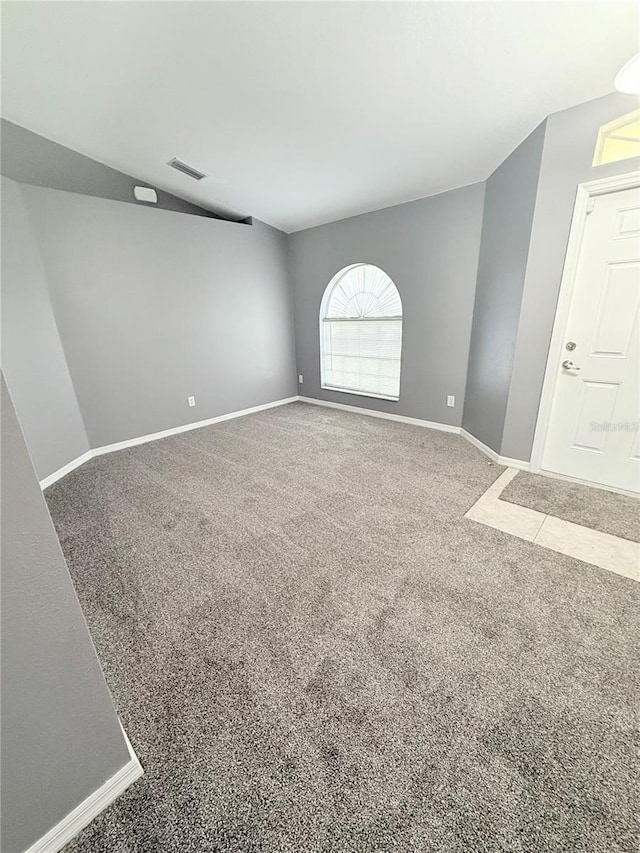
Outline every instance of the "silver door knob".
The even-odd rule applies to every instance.
[[[572,361],[570,360],[566,360],[562,362],[562,367],[566,370],[572,370],[576,371],[581,369],[578,366],[574,365]]]

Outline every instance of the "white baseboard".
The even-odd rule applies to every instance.
[[[512,458],[511,457],[499,456],[500,464],[504,466],[521,470],[526,471],[530,471],[530,462],[523,460]]]
[[[461,435],[463,437],[497,464],[500,464],[499,459],[500,459],[499,454],[464,429],[461,429]]]
[[[214,417],[197,422],[191,423],[155,433],[146,435],[97,448],[91,451],[93,457],[117,451],[141,444],[150,442],[233,419],[297,401],[298,396],[291,397]]]
[[[501,456],[495,451],[489,447],[473,435],[464,429],[461,429],[461,435],[468,441],[486,455],[495,463],[506,467],[515,468],[521,470],[529,470],[530,466],[529,462],[508,457]]]
[[[123,728],[123,732],[131,756],[130,760],[118,771],[82,802],[42,837],[27,849],[23,853],[57,853],[96,817],[113,802],[137,779],[143,775],[143,769],[129,742]]]
[[[89,450],[80,456],[65,465],[61,468],[46,477],[40,481],[40,485],[43,490],[93,457],[95,451]]]
[[[325,407],[366,415],[373,417],[394,421],[455,434],[460,434],[461,428],[456,426],[414,418],[406,416],[344,404],[332,402],[302,396],[298,396],[299,401]]]
[[[467,431],[457,426],[424,420],[396,414],[301,396],[293,396],[287,398],[184,425],[89,450],[42,480],[40,484],[43,490],[90,459],[102,455],[218,423],[298,401],[320,406],[361,414],[368,416],[461,435],[485,454],[497,464],[529,471],[530,463],[525,461],[501,456]]]
[[[255,413],[297,401],[298,397],[295,396],[229,413],[204,420],[183,425],[158,432],[91,449],[40,481],[40,485],[43,490],[90,459],[102,455],[164,438],[185,432]]]

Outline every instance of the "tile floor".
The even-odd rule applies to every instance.
[[[500,496],[508,484],[519,472],[509,467],[486,491],[466,514],[467,518],[537,544],[541,546],[605,569],[640,582],[640,544],[551,516],[535,510],[500,500]]]

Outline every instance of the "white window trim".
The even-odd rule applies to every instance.
[[[319,313],[319,325],[318,334],[320,369],[320,388],[324,390],[374,399],[379,399],[394,402],[398,402],[400,398],[400,390],[397,396],[389,396],[367,391],[354,390],[327,384],[324,374],[323,343],[324,330],[323,325],[328,318],[326,318],[327,306],[335,286],[340,278],[354,268],[364,265],[378,266],[366,261],[359,261],[341,268],[330,280],[325,288],[321,302]],[[397,319],[401,321],[404,329],[404,307],[403,314],[398,317],[390,317],[384,319]],[[367,322],[364,318],[361,322]],[[400,372],[400,384],[401,382],[401,370]],[[334,318],[334,322],[339,318]]]
[[[632,155],[618,160],[608,161],[604,163],[601,162],[606,141],[610,138],[615,138],[632,142],[638,141],[631,137],[616,133],[618,129],[623,128],[632,122],[640,119],[640,109],[636,109],[601,126],[598,133],[592,165],[592,167],[604,166],[631,160],[636,159],[638,155]]]
[[[321,383],[321,389],[353,395],[361,396],[374,399],[379,399],[397,402],[399,401],[399,396],[387,396],[373,393],[347,389],[341,387],[333,386]]]

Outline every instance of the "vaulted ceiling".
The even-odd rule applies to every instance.
[[[484,180],[547,114],[611,92],[616,71],[638,50],[637,4],[609,2],[417,2],[15,2],[2,4],[3,117],[113,167],[205,207],[241,215],[252,215],[288,232]],[[199,183],[165,165],[175,155],[209,175]]]

